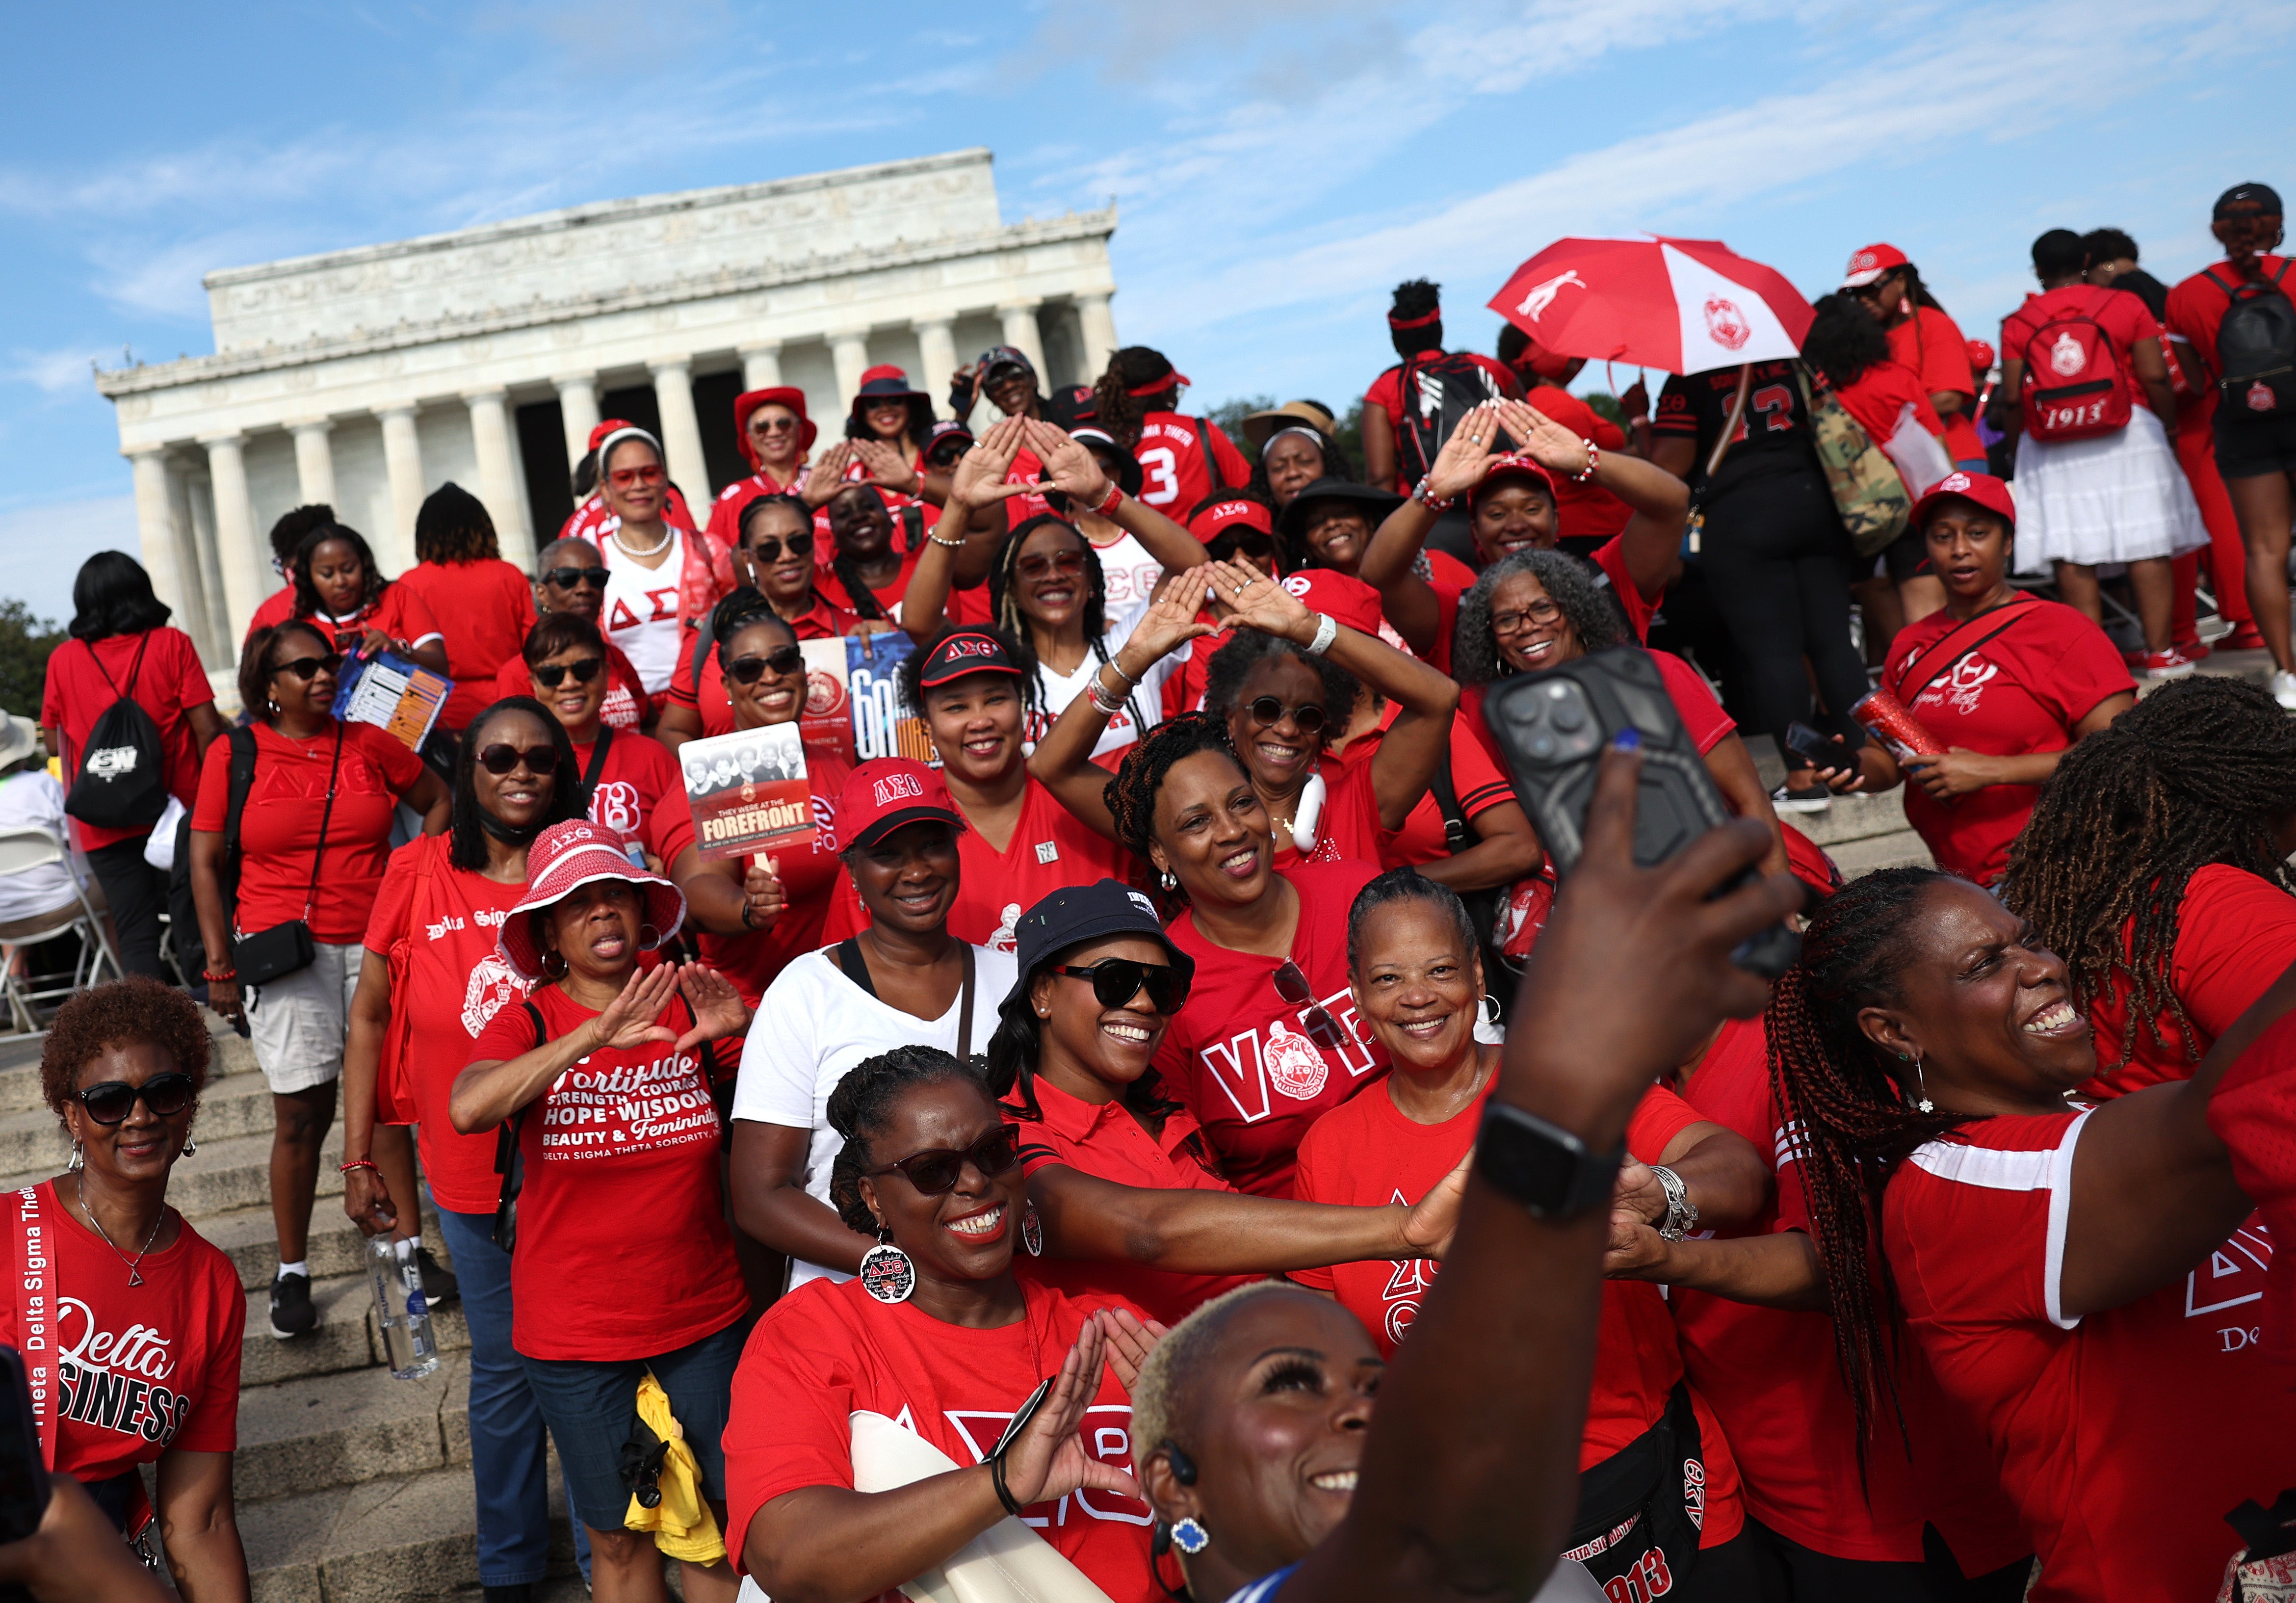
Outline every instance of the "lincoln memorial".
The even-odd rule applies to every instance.
[[[1027,352],[1048,387],[1094,378],[1115,345],[1108,247],[1114,210],[1004,224],[987,149],[976,149],[806,177],[591,204],[438,235],[209,273],[215,354],[98,373],[133,471],[144,563],[212,670],[229,671],[252,611],[277,586],[266,532],[292,506],[323,500],[370,538],[387,573],[412,566],[414,514],[426,494],[450,478],[477,493],[490,511],[506,558],[524,566],[571,509],[570,469],[601,416],[623,416],[659,431],[671,476],[697,508],[747,469],[734,444],[730,403],[742,389],[797,384],[830,441],[867,366],[894,363],[941,404],[952,369],[1000,342]]]

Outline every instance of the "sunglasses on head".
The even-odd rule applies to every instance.
[[[1096,1001],[1105,1009],[1127,1006],[1145,986],[1152,1007],[1160,1015],[1173,1015],[1185,1005],[1190,991],[1190,982],[1173,966],[1110,958],[1088,966],[1062,966],[1051,970],[1057,974],[1091,982]]]
[[[178,1071],[156,1074],[139,1086],[116,1081],[95,1084],[76,1093],[88,1116],[102,1126],[119,1125],[129,1116],[135,1103],[140,1097],[155,1115],[165,1120],[183,1112],[193,1101],[196,1089],[191,1075]]]
[[[603,665],[602,658],[588,657],[564,663],[547,663],[533,667],[529,671],[535,682],[544,687],[556,689],[570,676],[577,685],[590,683]]]
[[[1056,571],[1065,575],[1081,574],[1085,565],[1085,554],[1081,549],[1069,548],[1047,555],[1042,554],[1020,557],[1014,566],[1021,578],[1033,580],[1044,578]]]
[[[545,583],[561,589],[571,589],[583,585],[603,592],[609,581],[607,571],[603,566],[593,567],[567,566],[552,570],[543,576]]]
[[[870,1172],[876,1176],[899,1170],[920,1194],[928,1196],[944,1196],[957,1185],[964,1166],[969,1163],[985,1178],[995,1178],[1011,1171],[1018,1161],[1021,1134],[1017,1126],[1002,1124],[964,1150],[937,1148],[925,1150]]]
[[[664,475],[662,468],[655,464],[635,467],[614,470],[607,475],[608,481],[619,489],[627,489],[638,485],[654,485],[662,481]]]
[[[804,556],[812,555],[816,538],[812,531],[805,530],[787,537],[786,541],[778,538],[769,537],[758,539],[750,547],[753,560],[773,563],[782,556],[784,546],[792,555]]]
[[[802,663],[802,652],[799,645],[792,644],[778,647],[762,656],[746,655],[735,658],[726,666],[726,674],[742,685],[755,684],[768,669],[777,676],[786,676],[799,670]]]
[[[488,745],[477,754],[477,761],[494,776],[507,776],[522,763],[530,775],[538,777],[554,773],[557,762],[555,748],[547,743],[522,750],[504,743]]]
[[[1305,1009],[1304,1018],[1307,1032],[1322,1045],[1333,1051],[1344,1053],[1344,1035],[1334,1017],[1316,1001],[1310,984],[1294,961],[1288,959],[1275,971],[1272,979],[1279,995],[1288,1005]]]
[[[275,663],[272,670],[273,674],[291,673],[301,681],[309,682],[321,671],[333,674],[339,671],[344,660],[340,652],[332,652],[321,656],[300,658]]]
[[[1248,710],[1255,723],[1263,728],[1275,726],[1288,716],[1298,731],[1304,736],[1314,736],[1324,729],[1326,720],[1325,710],[1320,703],[1308,703],[1289,708],[1275,695],[1261,695],[1249,703]]]

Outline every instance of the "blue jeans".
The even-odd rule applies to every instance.
[[[546,1434],[543,1418],[520,1359],[512,1347],[511,1259],[491,1241],[493,1215],[441,1210],[438,1210],[471,1336],[469,1425],[477,1503],[477,1553],[481,1583],[489,1586],[537,1583],[545,1578],[550,1533],[546,1474]],[[591,1567],[588,1535],[578,1519],[573,1521],[578,1558],[586,1582]]]
[[[589,1361],[523,1358],[529,1385],[549,1426],[574,1510],[580,1521],[599,1531],[620,1530],[632,1494],[619,1475],[623,1451],[638,1424],[636,1393],[647,1371],[656,1377],[698,1465],[704,1497],[723,1500],[726,1492],[722,1438],[729,1418],[731,1381],[744,1345],[744,1334],[740,1320],[676,1350],[644,1359]]]

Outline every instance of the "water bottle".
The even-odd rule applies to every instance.
[[[386,1233],[367,1238],[367,1258],[387,1365],[395,1378],[412,1380],[427,1377],[438,1369],[439,1361],[422,1288],[420,1265],[414,1255],[418,1243],[414,1239],[398,1240]]]

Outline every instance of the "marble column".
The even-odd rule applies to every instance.
[[[425,490],[414,406],[406,405],[379,410],[392,511],[392,525],[378,543],[377,558],[387,576],[395,578],[415,565],[414,530]]]
[[[840,413],[849,412],[858,391],[862,374],[869,365],[865,331],[845,331],[832,333],[830,341],[836,378]],[[824,435],[831,435],[834,432],[832,420],[816,420],[822,423]]]
[[[130,452],[142,559],[158,598],[170,607],[174,621],[189,634],[205,659],[211,652],[195,552],[175,520],[164,447],[153,447]]]
[[[951,320],[945,318],[918,320],[913,325],[919,344],[921,370],[916,379],[922,388],[934,401],[937,415],[948,392],[950,378],[957,365]]]
[[[753,390],[781,386],[783,382],[780,360],[782,345],[776,342],[741,348],[739,354],[743,365],[743,390]]]
[[[242,637],[258,606],[276,585],[266,551],[258,548],[243,460],[243,436],[234,433],[201,439],[207,453],[215,510],[215,539],[222,569],[233,641]]]
[[[693,396],[690,358],[677,358],[650,364],[662,428],[662,441],[668,456],[667,471],[692,507],[708,507],[715,498]]]
[[[1038,375],[1040,392],[1048,392],[1052,386],[1037,319],[1037,300],[1001,305],[997,309],[1003,326],[1004,342],[1021,350],[1028,358]]]
[[[171,474],[171,495],[178,527],[188,531],[205,598],[208,637],[217,644],[219,668],[236,662],[240,637],[232,629],[220,557],[215,536],[211,485],[204,471],[182,468]],[[275,573],[270,577],[273,588],[280,582]]]
[[[500,388],[466,392],[463,398],[469,408],[478,470],[478,494],[494,523],[502,558],[524,570],[531,568],[535,546],[520,487],[517,458],[512,438],[504,390]]]
[[[554,381],[561,403],[570,471],[587,453],[589,435],[601,420],[594,379],[590,374],[560,378]]]
[[[324,418],[294,423],[290,425],[295,448],[300,503],[304,505],[334,504],[336,491],[330,442],[331,423]]]
[[[1079,319],[1082,344],[1081,357],[1086,369],[1086,382],[1094,382],[1105,368],[1110,358],[1119,347],[1110,306],[1110,297],[1105,294],[1083,294],[1074,298]]]

